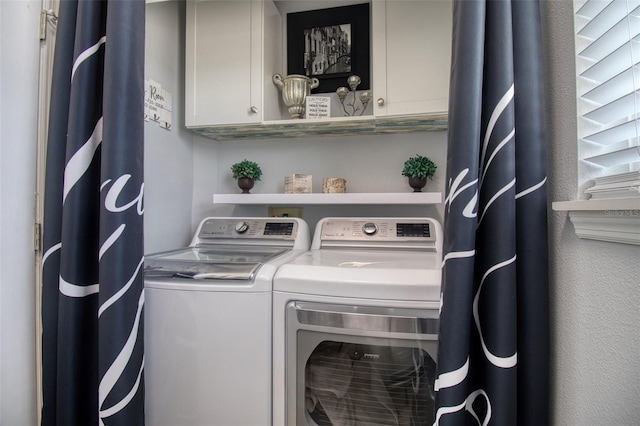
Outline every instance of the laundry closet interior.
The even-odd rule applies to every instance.
[[[309,227],[311,240],[317,225],[323,218],[432,218],[442,224],[446,166],[446,126],[451,24],[451,1],[256,1],[234,2],[198,1],[147,1],[146,18],[145,79],[162,88],[169,103],[171,124],[169,128],[152,119],[145,123],[145,253],[155,253],[188,246],[202,220],[208,217],[267,218],[271,207],[296,207]],[[331,118],[293,120],[288,115],[279,89],[272,81],[273,74],[287,75],[287,14],[361,4],[369,5],[369,77],[372,100],[361,117],[342,117],[336,92],[310,94],[330,97]],[[418,154],[430,157],[438,169],[421,194],[413,194],[402,171],[405,160]],[[264,173],[249,195],[241,195],[230,166],[245,159],[257,162]],[[209,76],[201,66],[221,62],[206,46],[221,46],[220,57],[237,56],[251,69],[212,70]],[[312,194],[284,194],[284,178],[295,173],[313,176]],[[322,193],[322,179],[330,177],[346,179],[346,197],[337,200]],[[238,115],[227,122],[215,122],[216,116],[228,116],[241,99],[246,101]],[[226,8],[232,13],[228,19],[216,14]],[[395,231],[415,222],[401,220]],[[420,64],[429,64],[430,75],[425,76]],[[213,91],[212,87],[226,87],[225,93]],[[233,42],[236,30],[243,41]],[[216,20],[207,26],[206,17]]]

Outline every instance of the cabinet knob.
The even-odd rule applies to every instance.
[[[258,111],[257,107],[253,106],[250,107],[250,112],[253,113],[257,113]]]
[[[383,106],[385,102],[383,98],[378,98],[377,103],[379,106]]]

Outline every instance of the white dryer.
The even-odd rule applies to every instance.
[[[145,256],[145,379],[146,385],[145,408],[147,424],[178,426],[214,425],[263,426],[271,423],[271,358],[272,280],[278,266],[308,250],[310,243],[309,228],[303,220],[295,218],[232,218],[210,217],[201,222],[190,245],[181,249]]]
[[[273,425],[369,425],[373,424],[416,425],[433,424],[435,396],[433,390],[437,357],[442,251],[442,226],[432,218],[325,218],[318,222],[310,251],[282,265],[274,277],[273,307]]]

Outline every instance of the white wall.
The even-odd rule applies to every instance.
[[[640,418],[640,335],[637,328],[640,323],[640,246],[577,239],[566,213],[554,212],[549,208],[550,242],[550,288],[552,348],[552,420],[558,425],[637,425]],[[550,202],[576,199],[578,189],[577,168],[575,81],[572,10],[572,1],[544,0],[542,4],[543,30],[545,44],[546,87],[548,101],[549,151],[548,157]]]
[[[193,150],[192,140],[195,135],[184,128],[184,33],[185,11],[184,2],[173,1],[146,4],[145,78],[157,82],[172,95],[173,105],[172,129],[168,130],[160,128],[157,122],[150,121],[145,124],[145,253],[157,252],[184,246],[190,241],[191,225]]]
[[[39,56],[38,23],[40,7],[40,1],[6,1],[0,1],[0,424],[9,426],[32,425],[36,423],[35,378],[35,314],[35,283],[33,242],[35,171],[37,133],[38,67]]]

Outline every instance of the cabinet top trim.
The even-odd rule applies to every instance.
[[[372,117],[316,119],[286,120],[249,124],[227,125],[204,127],[194,127],[190,129],[205,137],[215,140],[291,138],[297,138],[319,136],[342,136],[368,134],[401,133],[424,131],[446,131],[448,127],[448,113],[435,113],[420,115],[376,118]]]

